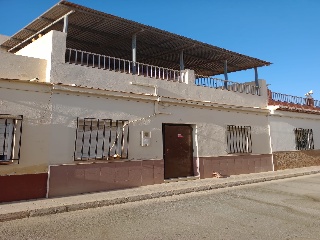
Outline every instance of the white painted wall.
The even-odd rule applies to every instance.
[[[48,127],[51,121],[50,92],[51,87],[43,84],[27,83],[20,81],[0,80],[0,114],[23,115],[24,118],[22,123],[23,125],[21,152],[20,164],[4,165],[0,167],[0,175],[11,174],[23,174],[32,173],[47,172],[48,164],[48,158],[49,136]]]
[[[16,51],[16,55],[19,55],[47,60],[46,77],[46,82],[50,82],[50,77],[52,68],[52,64],[56,62],[58,63],[62,63],[66,60],[64,60],[66,45],[66,33],[61,32],[57,31],[50,31],[50,32],[31,43],[17,52]]]
[[[54,69],[60,69],[53,72],[51,76],[51,82],[62,82],[69,84],[73,84],[98,88],[137,93],[147,93],[151,94],[155,91],[151,88],[129,84],[132,83],[153,85],[158,87],[158,94],[162,96],[181,99],[187,99],[201,101],[207,101],[217,103],[243,106],[265,108],[267,103],[266,92],[262,96],[258,96],[249,94],[233,92],[224,90],[205,87],[175,82],[170,82],[162,80],[153,79],[141,76],[137,76],[129,74],[120,73],[94,68],[70,64],[55,64],[51,67]],[[261,85],[265,87],[265,81],[261,81]]]
[[[1,35],[0,33],[0,45],[4,42],[8,40],[10,37],[5,35]],[[1,52],[5,51],[6,53],[6,50],[0,47],[0,52]]]
[[[155,108],[154,101],[148,100],[127,99],[110,97],[96,94],[62,92],[56,90],[53,95],[51,100],[53,107],[51,141],[50,145],[55,147],[51,148],[49,164],[73,163],[73,158],[76,123],[77,117],[110,118],[116,120],[129,120],[130,133],[129,154],[129,159],[163,159],[162,138],[162,123],[177,123],[190,124],[197,128],[197,133],[198,145],[198,150],[199,156],[214,156],[227,155],[226,148],[226,126],[230,124],[233,125],[252,126],[253,154],[266,154],[271,153],[270,149],[269,138],[268,120],[266,115],[236,111],[219,110],[212,108],[205,108],[198,106],[185,106],[178,103],[160,103],[158,111],[161,113],[155,114]],[[140,131],[152,131],[151,145],[148,147],[140,147]],[[195,157],[197,157],[197,151],[195,151]]]
[[[35,78],[39,78],[40,80],[45,81],[46,75],[46,64],[47,66],[46,60],[39,59],[30,57],[20,56],[11,53],[0,51],[0,78],[28,80]]]
[[[11,37],[4,35],[0,34],[0,44],[1,44],[9,39]]]
[[[74,163],[73,157],[77,117],[110,118],[116,120],[130,120],[129,159],[163,159],[162,132],[162,123],[177,123],[190,124],[195,128],[194,145],[195,151],[193,156],[217,156],[226,155],[226,128],[227,124],[252,126],[253,154],[265,154],[270,153],[267,113],[255,112],[250,113],[242,110],[222,109],[193,105],[181,105],[178,100],[174,103],[160,102],[158,109],[154,109],[156,97],[133,94],[125,98],[119,95],[129,95],[124,93],[109,93],[118,95],[120,97],[108,96],[107,91],[85,89],[76,87],[46,84],[47,83],[34,83],[19,81],[1,81],[0,90],[0,114],[24,115],[20,165],[0,166],[0,174],[7,174],[40,172],[47,171],[47,164],[70,164]],[[152,131],[151,147],[140,147],[140,131]]]
[[[296,150],[294,129],[297,128],[313,129],[314,145],[315,149],[320,149],[320,127],[319,129],[320,121],[320,115],[302,113],[283,111],[276,110],[273,114],[269,116],[270,129],[272,144],[272,152],[283,151],[294,151]]]

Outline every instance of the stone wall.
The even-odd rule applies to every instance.
[[[320,150],[310,150],[306,151],[287,151],[275,152],[273,155],[274,162],[275,166],[275,170],[280,170],[292,168],[297,168],[320,165]]]

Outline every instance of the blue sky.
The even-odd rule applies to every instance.
[[[272,91],[301,96],[312,89],[316,99],[320,99],[319,75],[320,63],[320,0],[163,0],[159,1],[141,0],[73,0],[72,2],[125,18],[156,27],[204,42],[220,47],[264,60],[272,62],[272,66],[259,68],[259,78],[264,79],[269,83]],[[57,0],[0,0],[0,34],[11,36],[36,18],[42,13],[58,2]],[[241,82],[254,80],[254,70],[248,70],[228,75],[230,80]]]

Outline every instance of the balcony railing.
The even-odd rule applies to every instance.
[[[259,95],[260,97],[260,87],[253,85],[243,83],[239,83],[227,80],[223,80],[221,79],[204,76],[196,75],[195,85],[201,86],[230,91],[243,93],[255,95]]]
[[[180,71],[162,67],[155,66],[151,65],[118,58],[84,51],[75,49],[67,48],[65,56],[65,61],[66,63],[113,71],[118,72],[131,74],[153,78],[163,80],[178,82],[185,82],[185,76]],[[260,95],[260,87],[253,85],[244,83],[240,83],[204,76],[196,75],[195,81],[195,85],[208,87],[218,89],[249,94],[256,95]]]
[[[141,76],[149,77],[157,79],[172,81],[181,81],[180,71],[146,64],[118,58],[99,54],[84,51],[68,48],[67,47],[65,58],[66,62],[72,64],[90,67],[106,70],[114,71],[118,72],[134,74]]]
[[[301,106],[306,106],[311,107],[320,108],[320,102],[319,100],[315,100],[312,98],[301,97],[284,94],[270,91],[268,89],[269,105],[276,105]]]

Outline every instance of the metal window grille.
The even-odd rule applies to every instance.
[[[310,150],[314,149],[314,146],[313,133],[312,129],[307,129],[298,128],[294,129],[296,145],[296,150]]]
[[[251,131],[251,127],[249,126],[240,126],[228,125],[227,128],[227,151],[229,154],[234,153],[252,153],[252,146]]]
[[[82,118],[81,118],[77,118],[77,125],[75,145],[74,158],[76,160],[95,160],[124,159],[128,158],[129,140],[129,128],[127,120],[117,120],[115,121],[111,119]]]
[[[22,132],[22,123],[23,117],[22,115],[14,116],[7,114],[0,114],[0,163],[16,161],[19,163],[20,157],[21,140]]]

